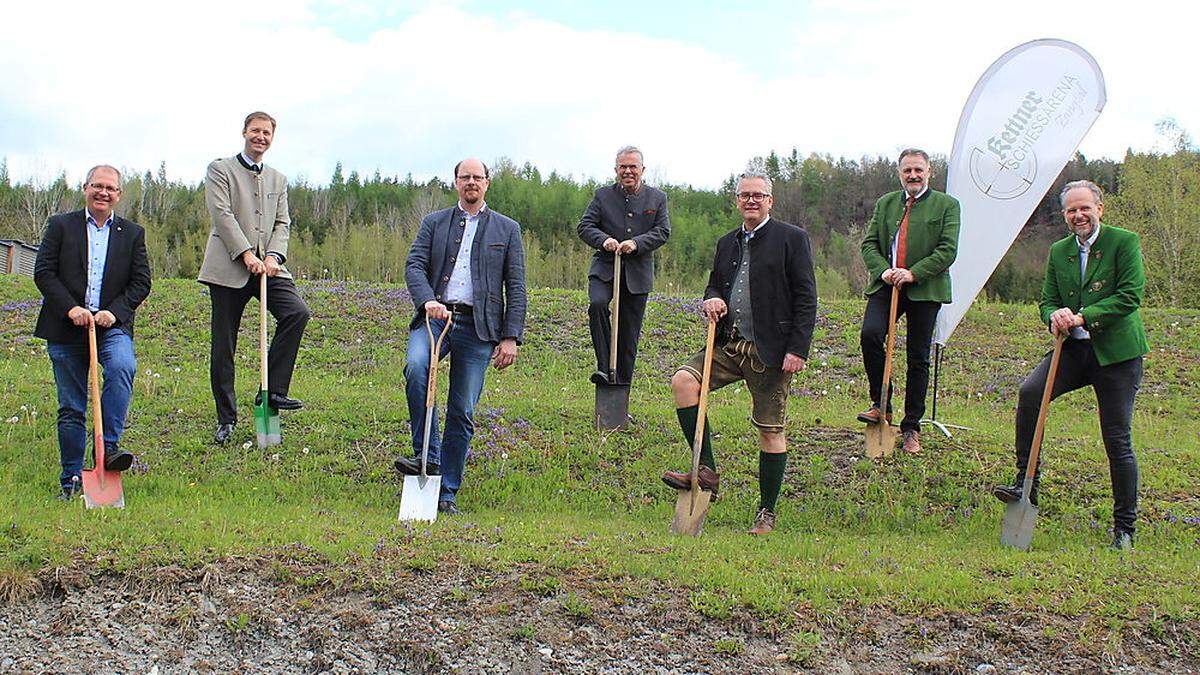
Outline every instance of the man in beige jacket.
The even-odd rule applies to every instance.
[[[310,315],[307,305],[297,293],[291,275],[285,268],[290,225],[286,176],[263,164],[263,156],[272,143],[277,122],[265,112],[253,112],[244,119],[244,149],[235,157],[215,159],[207,168],[206,201],[213,225],[198,279],[209,287],[212,305],[210,378],[217,411],[217,428],[213,439],[218,445],[229,441],[237,420],[233,360],[242,314],[250,298],[259,295],[260,275],[267,274],[267,307],[278,323],[268,356],[268,389],[270,406],[283,411],[301,408],[303,403],[287,396],[301,338]]]

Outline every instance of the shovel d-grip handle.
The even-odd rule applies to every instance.
[[[426,408],[434,408],[436,397],[436,386],[441,347],[444,339],[450,330],[453,322],[453,313],[447,320],[440,334],[435,341],[429,317],[426,313],[425,323],[431,346],[430,363],[427,384]]]

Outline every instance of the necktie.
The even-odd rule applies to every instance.
[[[907,242],[907,237],[910,213],[915,202],[915,197],[909,196],[906,202],[905,209],[898,229],[895,266],[899,268],[906,268]]]

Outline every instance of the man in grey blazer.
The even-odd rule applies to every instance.
[[[456,497],[462,482],[466,455],[474,432],[473,411],[481,394],[488,363],[501,370],[514,363],[522,336],[527,303],[523,248],[519,223],[487,207],[484,198],[490,181],[487,167],[479,159],[466,159],[455,165],[455,186],[460,198],[456,206],[431,213],[423,219],[406,261],[406,281],[416,311],[411,323],[404,373],[415,457],[401,457],[394,464],[403,475],[419,475],[431,346],[424,322],[428,316],[435,335],[440,335],[448,319],[454,318],[442,351],[451,357],[445,429],[439,438],[437,414],[433,416],[426,473],[442,476],[438,512],[457,514]]]
[[[646,302],[653,285],[654,269],[654,250],[666,243],[671,233],[666,196],[662,191],[642,184],[643,154],[635,146],[625,146],[617,152],[615,167],[617,183],[597,189],[578,225],[578,234],[583,241],[596,250],[589,271],[589,323],[598,367],[591,377],[595,384],[625,385],[631,381]],[[614,253],[619,251],[622,257],[622,279],[620,285],[616,381],[610,382],[609,372],[611,330],[609,305],[613,296]]]
[[[259,296],[260,275],[267,275],[268,309],[278,322],[268,355],[268,389],[270,406],[283,411],[301,408],[302,403],[288,395],[300,340],[311,313],[296,291],[291,275],[285,268],[290,225],[286,176],[263,164],[263,156],[272,143],[277,122],[265,112],[253,112],[245,118],[243,130],[244,148],[237,156],[214,160],[207,168],[205,195],[213,226],[198,279],[209,287],[212,306],[210,379],[217,412],[217,426],[213,441],[222,445],[230,440],[237,418],[234,384],[235,375],[233,358],[242,314],[250,298]]]

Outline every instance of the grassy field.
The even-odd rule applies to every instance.
[[[1101,649],[1132,633],[1196,625],[1200,595],[1200,429],[1190,423],[1200,382],[1200,314],[1193,311],[1146,310],[1151,345],[1133,427],[1142,475],[1138,549],[1124,556],[1107,551],[1112,500],[1094,398],[1089,389],[1062,398],[1052,407],[1044,448],[1042,514],[1030,553],[999,546],[1000,507],[986,488],[1012,478],[1012,421],[1017,385],[1051,344],[1029,306],[982,304],[973,307],[944,355],[939,418],[972,428],[949,440],[926,430],[924,456],[875,463],[861,456],[861,429],[852,417],[865,403],[865,378],[857,350],[861,301],[822,303],[810,367],[795,379],[789,406],[789,464],[776,534],[762,540],[745,536],[757,501],[757,451],[745,388],[729,387],[709,399],[723,492],[700,539],[675,538],[666,533],[675,497],[657,479],[663,468],[686,466],[689,456],[674,419],[668,381],[672,368],[703,344],[695,299],[651,298],[630,409],[638,421],[630,432],[599,437],[590,427],[593,400],[585,294],[548,290],[533,291],[525,344],[515,367],[489,373],[461,504],[467,514],[418,529],[397,523],[398,483],[390,464],[410,443],[401,374],[411,305],[403,288],[362,283],[304,282],[299,287],[313,310],[292,391],[308,408],[284,416],[285,445],[264,453],[252,445],[251,401],[256,385],[256,305],[249,306],[238,359],[242,419],[237,442],[221,449],[210,444],[214,416],[208,382],[208,300],[196,282],[161,280],[139,314],[135,396],[124,446],[141,455],[146,471],[127,477],[125,511],[92,512],[54,500],[58,471],[52,374],[43,343],[30,336],[40,297],[30,279],[0,277],[0,586],[12,600],[50,569],[81,564],[99,570],[132,571],[170,564],[195,567],[220,558],[279,554],[301,546],[350,579],[357,567],[386,564],[419,571],[453,560],[496,572],[524,565],[595,578],[656,580],[687,591],[694,610],[711,619],[742,612],[786,627],[819,648],[823,631],[802,617],[873,607],[904,615],[941,612],[1038,614],[1070,619],[1078,640]]]

